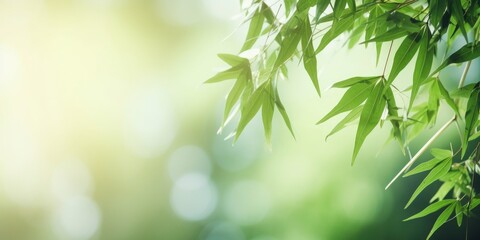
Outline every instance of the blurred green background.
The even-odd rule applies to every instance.
[[[402,208],[421,178],[401,179],[385,192],[384,186],[406,161],[395,143],[385,143],[389,132],[388,126],[376,131],[367,140],[354,167],[350,166],[355,127],[350,127],[325,141],[325,137],[338,119],[319,126],[314,124],[339,100],[341,91],[326,90],[330,83],[355,75],[370,75],[377,72],[373,48],[349,50],[342,46],[346,38],[339,39],[319,57],[320,80],[324,94],[320,100],[301,66],[294,62],[290,66],[290,79],[279,86],[296,133],[295,141],[276,113],[272,147],[266,145],[260,119],[254,119],[236,144],[224,139],[235,126],[228,126],[220,136],[216,134],[223,114],[224,98],[232,83],[206,85],[202,82],[224,66],[215,55],[221,52],[236,53],[243,42],[246,31],[238,0],[0,0],[0,239],[187,239],[226,240],[395,239],[422,239],[427,235],[436,216],[409,222],[401,221],[426,206],[431,195],[425,194],[410,209]],[[434,236],[439,239],[459,239],[465,230],[451,222]],[[435,146],[446,146],[456,133],[453,127],[442,140]],[[423,143],[436,129],[430,129],[415,142]],[[446,109],[438,121],[443,123],[450,114]],[[413,152],[422,146],[412,146]],[[479,71],[474,69],[471,78]]]

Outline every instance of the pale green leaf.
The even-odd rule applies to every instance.
[[[432,148],[430,151],[433,156],[438,159],[444,159],[453,157],[453,152],[450,150],[441,149],[437,148]]]
[[[244,51],[249,49],[254,45],[260,34],[262,30],[263,25],[265,18],[264,14],[262,14],[262,10],[263,9],[259,8],[258,9],[254,14],[250,20],[250,24],[246,39],[240,51]]]
[[[353,85],[360,83],[366,83],[370,84],[379,79],[382,76],[370,76],[366,77],[354,77],[344,80],[335,83],[332,87],[337,88],[343,88],[350,87]]]
[[[262,84],[256,89],[255,90],[248,99],[246,103],[246,104],[241,107],[241,115],[240,120],[238,124],[235,136],[234,141],[236,141],[246,126],[253,118],[257,113],[262,105],[263,99],[264,91],[265,84]]]
[[[219,72],[212,77],[205,81],[204,83],[214,83],[227,80],[233,79],[237,79],[241,73],[242,72],[242,68],[238,67],[233,67],[231,68],[221,72]]]
[[[278,92],[276,92],[276,96],[277,96],[275,99],[275,103],[278,110],[282,116],[287,127],[294,138],[295,138],[295,135],[292,127],[291,124],[290,120],[283,104],[278,96]],[[277,91],[276,89],[275,91]]]
[[[318,95],[320,96],[320,89],[318,81],[317,65],[317,61],[312,38],[312,32],[310,22],[308,15],[305,17],[303,34],[302,38],[303,58],[304,67],[308,74],[316,90]]]

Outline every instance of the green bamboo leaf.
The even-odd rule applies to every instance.
[[[232,79],[237,79],[242,72],[243,69],[242,68],[237,66],[238,67],[233,67],[224,71],[218,73],[204,82],[205,83],[214,83]]]
[[[480,98],[480,83],[477,83],[477,84],[471,94],[467,104],[467,108],[465,114],[465,128],[462,146],[462,158],[463,158],[466,152],[468,145],[468,140],[475,127],[475,123],[477,122],[479,116]]]
[[[477,58],[480,57],[480,48],[478,40],[477,42],[473,43],[469,43],[465,45],[451,55],[434,71],[429,75],[431,76],[437,73],[444,68],[451,64],[460,63],[466,62]]]
[[[400,72],[400,71],[404,69],[411,60],[415,54],[418,49],[421,37],[421,33],[412,33],[407,36],[401,44],[396,53],[394,59],[391,71],[390,72],[388,80],[387,85],[391,84]]]
[[[452,204],[444,210],[437,219],[434,224],[428,236],[427,235],[427,240],[433,235],[433,233],[447,221],[452,213],[455,207],[455,204]]]
[[[460,28],[461,31],[466,41],[467,42],[468,42],[468,38],[467,33],[465,27],[464,17],[464,13],[462,5],[461,0],[450,0],[445,2],[447,2],[447,7],[450,11],[452,15],[457,21],[457,27]]]
[[[278,110],[282,116],[286,125],[295,140],[295,135],[289,118],[284,106],[281,101],[278,94],[278,90],[275,90],[275,96],[276,96],[275,100],[275,104]]]
[[[372,91],[370,97],[367,99],[361,114],[355,140],[355,144],[352,159],[352,166],[363,142],[366,138],[379,122],[383,112],[386,104],[383,94],[385,86],[383,82],[378,82]]]
[[[470,211],[474,209],[479,205],[480,205],[480,198],[473,198],[471,201],[469,208]]]
[[[296,0],[284,0],[284,4],[287,17],[290,14],[292,7],[295,3]]]
[[[345,88],[350,87],[356,84],[360,83],[364,83],[371,84],[380,78],[382,76],[370,76],[366,77],[354,77],[344,80],[337,82],[336,83],[332,85],[332,87],[337,88]]]
[[[392,89],[389,86],[385,92],[385,97],[387,105],[388,114],[388,118],[392,124],[393,128],[392,127],[393,132],[393,136],[403,145],[404,140],[403,139],[400,127],[400,123],[403,119],[402,118],[398,116],[398,109]]]
[[[249,63],[248,59],[231,54],[221,53],[222,54],[218,54],[218,57],[228,64],[233,67],[244,64],[248,64]]]
[[[408,221],[426,216],[439,210],[448,205],[452,204],[456,202],[456,200],[452,199],[448,199],[440,201],[431,204],[424,209],[418,213],[402,221]]]
[[[328,113],[316,124],[322,123],[335,116],[339,114],[353,109],[361,104],[368,98],[371,93],[373,88],[373,84],[363,83],[359,83],[354,85],[348,89],[340,100],[338,104]]]
[[[411,94],[410,101],[408,109],[412,109],[411,108],[416,97],[419,89],[423,82],[429,75],[432,65],[434,54],[433,48],[429,48],[430,34],[429,29],[426,27],[424,33],[421,39],[417,58],[413,75],[413,80]]]
[[[264,14],[262,14],[262,9],[259,7],[250,20],[250,24],[246,39],[241,49],[241,53],[242,52],[249,49],[254,45],[260,34],[262,30],[263,25],[265,18]]]
[[[477,132],[473,134],[469,137],[468,141],[472,141],[480,137],[480,131]]]
[[[323,50],[328,44],[342,33],[346,32],[348,30],[353,26],[354,20],[355,20],[354,15],[350,15],[350,16],[343,18],[340,19],[334,23],[330,29],[326,32],[321,41],[315,52],[317,54]]]
[[[430,150],[430,151],[433,156],[438,159],[444,159],[453,157],[453,152],[450,150],[441,149],[437,148],[434,148]]]
[[[447,174],[451,167],[452,159],[453,158],[447,158],[441,162],[435,167],[434,167],[421,183],[412,195],[405,208],[407,208],[420,193],[428,186],[440,178]]]
[[[407,177],[413,175],[430,170],[440,163],[441,162],[442,162],[447,159],[445,158],[434,158],[430,160],[422,163],[416,166],[416,167],[405,174],[404,173],[404,177]]]
[[[274,97],[272,93],[271,85],[270,84],[265,87],[265,93],[263,94],[262,113],[262,119],[264,128],[265,136],[267,143],[270,144],[271,142],[272,123],[274,111]]]
[[[237,103],[245,88],[246,82],[248,80],[244,77],[239,77],[239,78],[235,83],[228,95],[224,111],[224,117],[223,122],[225,123],[234,105]]]
[[[409,34],[410,32],[403,28],[401,28],[395,27],[397,28],[393,28],[373,38],[366,41],[362,42],[362,44],[366,43],[375,42],[386,42],[398,39],[405,36]]]
[[[369,17],[366,23],[365,34],[365,38],[364,42],[367,42],[376,34],[378,26],[383,23],[386,22],[386,17],[380,17],[383,12],[380,6],[376,5],[369,13]]]
[[[361,113],[363,109],[363,105],[361,105],[355,108],[347,114],[347,116],[338,123],[326,137],[325,140],[327,140],[329,136],[330,136],[346,127],[347,125],[348,124],[359,118]]]
[[[301,39],[302,38],[303,24],[299,16],[293,16],[285,26],[285,31],[286,33],[280,45],[280,49],[274,66],[274,70],[278,68],[283,64],[294,54]]]
[[[304,67],[308,74],[319,96],[321,95],[318,80],[317,65],[317,61],[312,38],[312,33],[309,16],[307,15],[304,22],[304,29],[302,38],[303,58]]]
[[[296,6],[297,7],[297,11],[301,12],[310,8],[316,5],[316,0],[299,0]]]
[[[264,93],[265,83],[261,85],[260,85],[249,97],[246,103],[246,104],[241,107],[241,115],[239,123],[237,127],[236,133],[235,135],[234,142],[237,140],[246,126],[253,118],[257,113],[262,105],[262,102]]]
[[[432,202],[436,200],[441,201],[445,198],[448,193],[452,190],[455,185],[455,182],[449,181],[445,182],[444,182],[431,199],[430,202]]]
[[[316,22],[318,22],[321,16],[324,12],[330,3],[330,0],[317,0],[316,7],[316,14],[314,20]]]
[[[461,203],[457,201],[455,208],[455,213],[458,227],[460,227],[462,225],[463,215],[463,207]]]
[[[439,89],[442,96],[445,100],[449,106],[450,106],[457,116],[460,116],[459,110],[457,105],[443,85],[439,79],[437,80]]]
[[[447,6],[446,5],[447,1],[443,0],[430,0],[429,5],[430,10],[429,14],[430,18],[430,21],[435,28],[437,27],[437,26],[440,22],[445,11]]]
[[[341,15],[345,9],[347,0],[335,0],[333,10],[333,14],[336,19],[340,18]]]
[[[354,12],[356,11],[356,4],[355,0],[348,0],[347,3],[349,8]]]

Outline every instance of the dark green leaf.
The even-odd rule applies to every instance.
[[[430,21],[435,28],[436,28],[443,16],[446,9],[446,5],[447,1],[443,0],[430,0],[429,5],[430,11],[429,16],[430,14]]]
[[[370,84],[379,79],[382,76],[370,76],[366,77],[354,77],[344,80],[335,83],[332,87],[337,88],[344,88],[352,86],[359,83],[365,83]]]
[[[456,200],[452,199],[446,199],[448,200],[444,200],[433,203],[426,207],[425,209],[418,213],[402,221],[407,221],[423,217],[435,212],[439,210],[448,205],[452,204],[456,202]]]
[[[412,33],[406,37],[398,49],[395,55],[391,71],[390,72],[388,80],[387,85],[391,84],[400,72],[402,70],[406,67],[415,54],[419,46],[419,42],[421,38],[419,33]]]
[[[326,32],[321,41],[315,52],[317,54],[323,50],[328,44],[342,33],[347,32],[345,31],[349,30],[353,25],[355,19],[353,14],[351,16],[340,19],[334,23],[332,27]]]
[[[419,89],[423,82],[429,75],[432,65],[434,53],[433,48],[429,48],[430,33],[427,27],[425,30],[421,40],[420,39],[420,44],[417,58],[414,71],[412,87],[410,101],[408,110],[410,109],[415,99]]]
[[[348,89],[335,107],[320,120],[317,124],[321,123],[326,121],[332,117],[344,112],[351,110],[363,103],[371,93],[373,88],[373,84],[363,83],[359,83],[354,85]]]
[[[355,140],[355,144],[352,159],[352,166],[363,143],[366,138],[379,122],[385,107],[386,102],[383,96],[384,88],[385,86],[383,82],[378,82],[372,91],[365,104],[361,114]]]
[[[427,235],[427,240],[431,237],[434,232],[448,220],[453,211],[455,207],[455,204],[452,204],[444,210],[437,219],[432,228],[428,236]]]
[[[429,185],[437,180],[447,174],[451,167],[452,160],[451,158],[447,158],[436,166],[431,171],[421,183],[412,195],[405,208],[407,208],[420,193]]]
[[[446,1],[448,5],[447,6],[452,15],[457,21],[457,27],[460,28],[461,31],[466,41],[467,42],[468,42],[468,38],[467,33],[465,28],[464,17],[464,12],[462,6],[461,0],[448,0],[450,1]]]
[[[468,140],[475,127],[475,123],[477,122],[479,116],[480,98],[480,89],[479,84],[477,84],[471,94],[467,104],[467,107],[465,115],[465,128],[462,146],[462,158],[463,158],[466,152],[468,145]]]
[[[303,57],[304,66],[310,78],[313,83],[318,95],[320,96],[320,89],[318,81],[317,68],[317,61],[312,38],[312,33],[309,16],[307,15],[304,22],[304,27],[302,39]]]
[[[437,73],[444,68],[451,64],[456,63],[461,63],[469,61],[477,58],[480,57],[480,49],[479,42],[475,42],[477,43],[469,43],[460,48],[460,49],[448,57],[432,74],[431,72],[431,76]]]

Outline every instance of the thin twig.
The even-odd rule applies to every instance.
[[[449,125],[453,123],[456,119],[456,117],[453,117],[438,130],[427,142],[415,155],[400,171],[389,183],[384,189],[388,189],[393,182],[407,169],[422,155],[437,138],[447,129]]]

